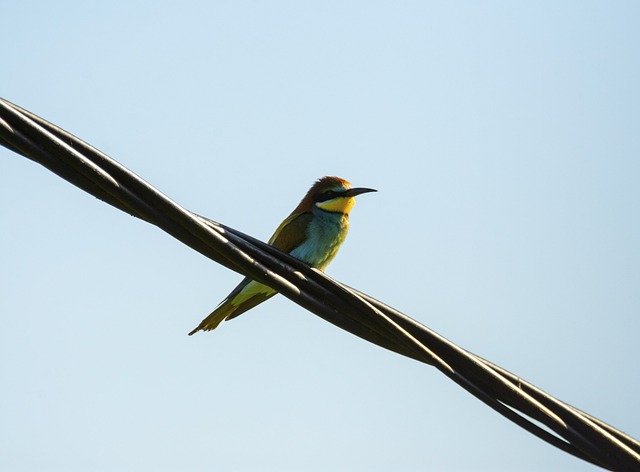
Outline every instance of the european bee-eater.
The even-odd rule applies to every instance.
[[[323,271],[336,255],[347,234],[349,226],[349,213],[355,203],[355,196],[365,193],[377,191],[369,188],[354,188],[344,179],[326,176],[316,181],[292,213],[282,222],[268,242],[271,245],[299,259],[313,267]],[[222,321],[234,318],[276,294],[276,290],[246,277],[210,315],[203,320],[189,335],[193,334],[201,330],[208,331],[215,329]]]

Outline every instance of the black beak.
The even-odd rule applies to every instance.
[[[344,192],[341,196],[352,197],[354,197],[361,194],[372,192],[377,192],[377,190],[369,188],[351,188]]]

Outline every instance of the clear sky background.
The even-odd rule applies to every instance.
[[[328,173],[380,191],[358,198],[348,239],[327,273],[392,305],[464,347],[494,361],[554,395],[640,438],[640,347],[640,4],[636,2],[256,2],[27,2],[2,0],[0,95],[78,135],[128,167],[185,207],[266,240],[315,179]],[[496,414],[432,368],[378,348],[336,328],[280,296],[208,334],[186,335],[242,279],[156,229],[83,193],[38,165],[0,148],[0,318],[0,471],[466,471],[470,470],[587,471],[595,468],[552,448]]]

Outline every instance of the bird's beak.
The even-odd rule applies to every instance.
[[[369,188],[351,188],[342,194],[341,196],[352,197],[365,193],[373,192],[377,192],[377,190]]]

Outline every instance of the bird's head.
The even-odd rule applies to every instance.
[[[377,190],[369,188],[353,188],[351,184],[347,181],[338,177],[329,176],[325,176],[316,181],[307,193],[300,205],[302,210],[309,211],[315,207],[321,210],[328,212],[348,214],[355,203],[355,197],[361,194],[371,192],[376,192]]]

